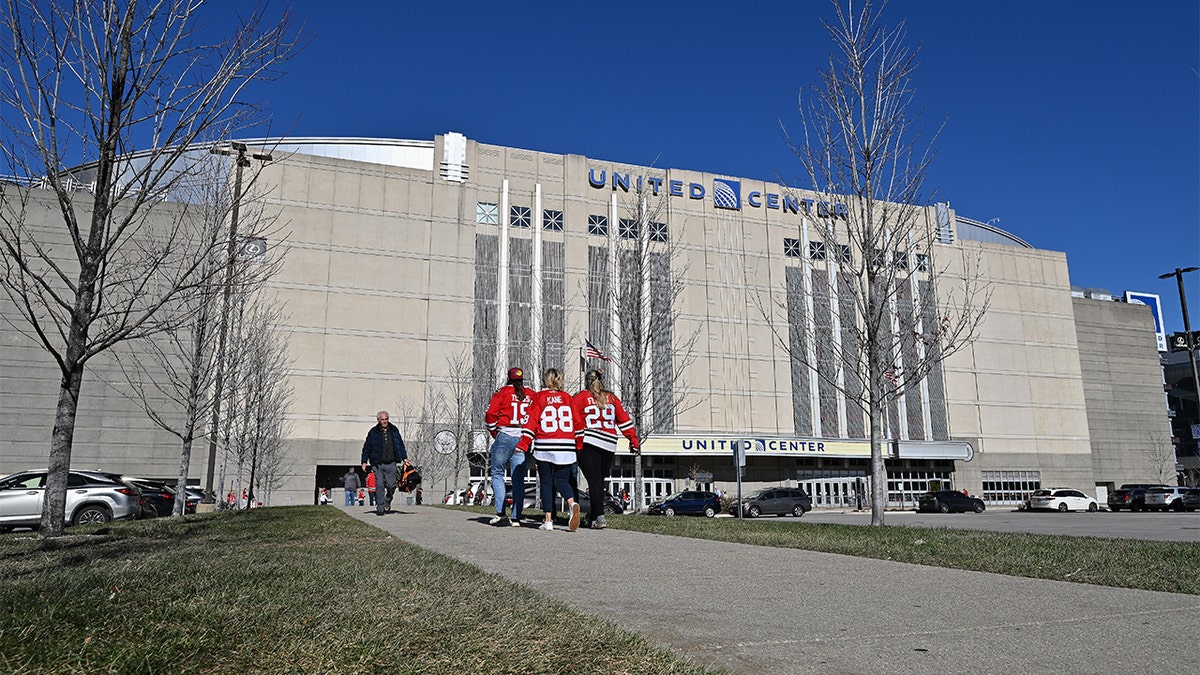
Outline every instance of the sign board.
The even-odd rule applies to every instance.
[[[1191,432],[1193,440],[1200,440],[1200,424],[1192,424],[1191,427]]]
[[[1189,347],[1187,332],[1174,332],[1169,339],[1169,348],[1171,352],[1182,351],[1187,351]],[[1195,346],[1200,343],[1200,332],[1196,331],[1192,331],[1192,336],[1191,345]]]
[[[693,480],[696,482],[705,483],[713,481],[714,477],[712,472],[695,472]]]
[[[737,442],[733,443],[735,466],[742,467],[746,467],[746,448],[750,445],[751,441],[745,441],[743,442]]]
[[[1158,351],[1163,352],[1168,351],[1166,336],[1164,332],[1160,297],[1156,294],[1152,294],[1129,291],[1126,291],[1125,296],[1126,302],[1130,304],[1139,304],[1148,306],[1151,311],[1154,322],[1154,327]]]

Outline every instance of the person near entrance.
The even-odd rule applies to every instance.
[[[374,474],[377,490],[386,490],[381,494],[377,493],[376,514],[381,516],[390,510],[392,500],[398,484],[398,463],[408,464],[406,448],[398,429],[390,424],[389,414],[385,409],[377,412],[377,424],[368,431],[361,455],[362,470],[367,471],[369,466]]]
[[[639,440],[633,422],[616,395],[604,387],[603,371],[595,369],[587,372],[584,379],[585,388],[573,397],[572,402],[575,419],[579,421],[575,432],[578,463],[587,481],[590,500],[588,520],[592,529],[604,529],[606,525],[604,506],[606,498],[605,479],[610,473],[616,449],[618,432],[629,439],[631,453],[640,454]]]
[[[533,398],[523,385],[523,369],[516,367],[508,369],[507,383],[492,396],[485,414],[485,425],[493,440],[490,452],[490,470],[495,516],[488,522],[493,525],[505,525],[518,526],[521,518],[525,492],[526,453],[515,448],[521,439],[522,429],[529,419],[528,412]],[[505,510],[505,472],[511,473],[512,485],[512,517],[507,516]]]
[[[575,423],[571,395],[562,389],[564,378],[560,370],[552,368],[545,372],[543,379],[545,389],[535,394],[517,447],[519,451],[531,450],[538,466],[544,522],[538,529],[552,531],[555,510],[553,498],[555,490],[567,500],[569,515],[569,531],[575,531],[579,526],[580,510],[570,483],[570,475],[576,460]]]
[[[350,467],[342,477],[343,486],[345,491],[345,506],[353,506],[355,502],[355,496],[359,490],[361,485],[359,477],[353,467]]]

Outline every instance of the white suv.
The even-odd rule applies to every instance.
[[[1155,486],[1147,489],[1144,496],[1145,508],[1150,511],[1169,510],[1184,511],[1183,497],[1189,488],[1180,486]]]
[[[134,487],[94,474],[88,474],[72,471],[68,475],[65,515],[65,523],[74,525],[103,523],[116,519],[134,518],[140,511],[140,494]],[[5,532],[17,527],[37,528],[40,523],[45,493],[46,469],[16,473],[0,479],[0,532]]]

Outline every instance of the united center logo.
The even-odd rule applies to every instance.
[[[740,181],[714,178],[713,193],[714,206],[721,209],[740,210],[741,206],[740,191]]]

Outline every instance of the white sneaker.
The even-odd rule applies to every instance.
[[[520,527],[520,519],[518,518],[514,518],[510,519],[509,524],[512,527]]]
[[[503,514],[498,514],[489,519],[489,525],[495,526],[504,524],[504,522],[508,518]]]
[[[573,503],[570,507],[569,526],[569,530],[573,532],[578,529],[580,522],[580,508],[578,503]]]
[[[546,521],[540,525],[538,529],[541,530],[552,531],[554,528],[552,522]]]

